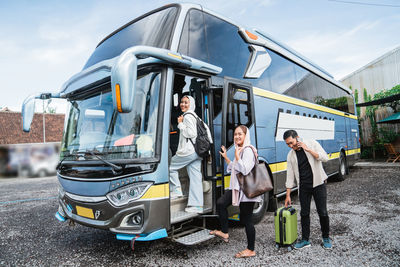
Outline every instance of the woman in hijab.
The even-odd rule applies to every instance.
[[[203,193],[201,167],[201,159],[197,154],[192,143],[195,142],[197,134],[197,125],[195,109],[195,101],[193,97],[189,96],[183,96],[180,103],[180,107],[183,114],[177,118],[178,124],[178,129],[180,130],[178,147],[176,153],[171,160],[170,171],[171,193],[171,198],[182,197],[182,190],[178,174],[178,170],[184,167],[186,167],[190,182],[189,194],[187,207],[185,209],[186,212],[201,213],[203,212]]]
[[[217,202],[217,210],[222,231],[218,230],[211,231],[210,233],[221,238],[227,243],[229,239],[228,226],[228,215],[227,208],[231,205],[240,207],[240,220],[243,225],[244,223],[247,239],[247,248],[235,255],[236,258],[251,257],[255,256],[256,254],[254,250],[255,242],[255,229],[252,220],[253,209],[255,202],[261,201],[261,196],[253,198],[247,198],[244,194],[239,185],[236,174],[239,172],[246,175],[252,170],[258,157],[255,149],[251,144],[249,131],[247,127],[241,125],[236,128],[234,133],[235,153],[235,159],[232,161],[227,157],[226,148],[222,145],[220,154],[225,160],[227,164],[227,172],[231,174],[230,185],[223,196],[220,197]]]

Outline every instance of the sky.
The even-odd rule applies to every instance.
[[[24,99],[29,95],[41,92],[58,92],[64,83],[73,75],[79,72],[99,42],[110,33],[135,18],[147,12],[173,2],[158,0],[114,0],[71,0],[67,1],[53,0],[0,0],[0,108],[7,107],[13,111],[20,111]],[[257,28],[290,47],[326,70],[339,80],[400,45],[400,0],[394,0],[231,0],[211,0],[195,1],[183,1],[185,2],[200,3],[206,8],[224,16],[249,29]],[[65,102],[53,100],[49,105],[59,113],[65,112]],[[42,102],[37,100],[36,112],[41,112]]]

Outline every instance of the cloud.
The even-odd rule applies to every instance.
[[[371,21],[364,21],[348,29],[341,29],[329,32],[324,31],[304,32],[299,32],[298,35],[302,37],[295,38],[288,42],[290,46],[295,47],[296,50],[332,73],[335,78],[340,78],[352,72],[388,51],[382,51],[382,49],[374,49],[374,47],[381,47],[381,41],[377,34],[373,34],[377,31],[380,31],[382,24],[382,19]]]

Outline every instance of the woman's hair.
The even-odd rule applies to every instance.
[[[243,125],[240,125],[236,127],[235,130],[235,132],[237,128],[240,128],[246,136],[247,132],[247,127]]]

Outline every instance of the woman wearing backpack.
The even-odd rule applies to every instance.
[[[227,166],[227,172],[231,173],[230,186],[225,192],[217,201],[217,210],[222,231],[218,230],[211,231],[210,234],[215,235],[221,238],[227,243],[229,239],[228,226],[228,215],[227,208],[231,205],[240,207],[240,222],[244,224],[247,238],[247,248],[244,250],[237,253],[234,257],[239,258],[252,257],[256,255],[255,250],[255,229],[252,220],[253,209],[255,202],[259,202],[261,199],[261,195],[254,198],[247,198],[241,189],[236,174],[240,172],[244,175],[248,175],[255,165],[257,157],[255,148],[251,146],[249,129],[246,126],[240,125],[234,130],[235,157],[232,162],[227,156],[226,149],[223,145],[222,148],[221,156],[225,159]]]
[[[201,161],[202,160],[195,151],[194,146],[190,140],[195,140],[197,135],[197,119],[196,121],[197,116],[194,111],[195,109],[195,101],[193,97],[189,96],[183,96],[180,103],[180,107],[183,114],[177,118],[179,133],[179,141],[176,154],[172,157],[170,166],[171,198],[182,197],[182,192],[181,185],[178,174],[178,170],[184,167],[186,167],[190,182],[188,203],[185,212],[202,213],[203,211],[203,188],[202,184]],[[189,113],[195,116],[184,116]]]

